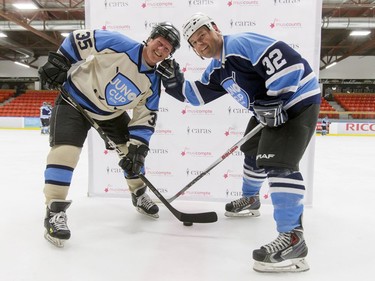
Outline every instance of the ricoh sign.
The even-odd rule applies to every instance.
[[[330,133],[333,134],[354,135],[375,135],[375,124],[374,122],[362,123],[357,123],[347,122],[339,123],[333,122],[330,126]]]

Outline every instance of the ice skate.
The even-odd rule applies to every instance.
[[[159,218],[158,212],[159,210],[158,206],[154,203],[146,192],[146,185],[145,187],[138,189],[135,193],[131,193],[132,197],[132,202],[135,207],[139,213],[149,216],[153,218]]]
[[[70,205],[72,201],[60,200],[51,200],[47,206],[46,215],[44,222],[44,226],[46,228],[44,236],[49,242],[56,246],[60,248],[64,247],[64,242],[70,238],[71,234],[68,228],[67,223],[67,217],[65,211]]]
[[[255,271],[271,273],[288,272],[301,272],[309,270],[309,266],[305,260],[308,250],[303,235],[303,228],[297,228],[290,232],[282,233],[272,242],[263,246],[259,249],[253,251],[253,259],[255,260],[253,268]]]
[[[260,206],[259,194],[250,197],[246,197],[244,196],[238,199],[226,204],[225,209],[226,209],[225,216],[230,217],[234,217],[249,216],[258,217],[260,214],[259,210]]]

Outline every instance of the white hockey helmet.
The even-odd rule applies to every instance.
[[[199,12],[200,13],[196,13],[182,26],[183,30],[183,36],[186,41],[190,40],[189,39],[193,34],[195,32],[201,27],[204,26],[211,30],[214,30],[212,24],[214,24],[213,20],[208,16],[204,14]]]

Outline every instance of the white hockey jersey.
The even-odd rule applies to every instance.
[[[155,69],[148,66],[142,61],[142,52],[144,45],[135,41],[124,35],[117,32],[101,30],[76,30],[67,37],[59,48],[59,52],[69,59],[72,64],[83,61],[70,75],[64,87],[87,112],[96,120],[106,120],[114,118],[122,114],[124,110],[132,110],[132,118],[128,127],[131,140],[137,140],[148,145],[155,128],[160,96],[160,77],[156,74]]]

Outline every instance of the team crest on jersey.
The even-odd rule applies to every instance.
[[[246,108],[249,108],[250,104],[250,101],[249,96],[235,81],[235,77],[230,77],[223,81],[222,84],[223,88],[239,103]]]
[[[126,77],[120,73],[118,73],[107,85],[105,91],[106,100],[108,105],[113,106],[121,106],[126,105],[130,103],[139,96],[141,92],[135,84],[130,80]]]

